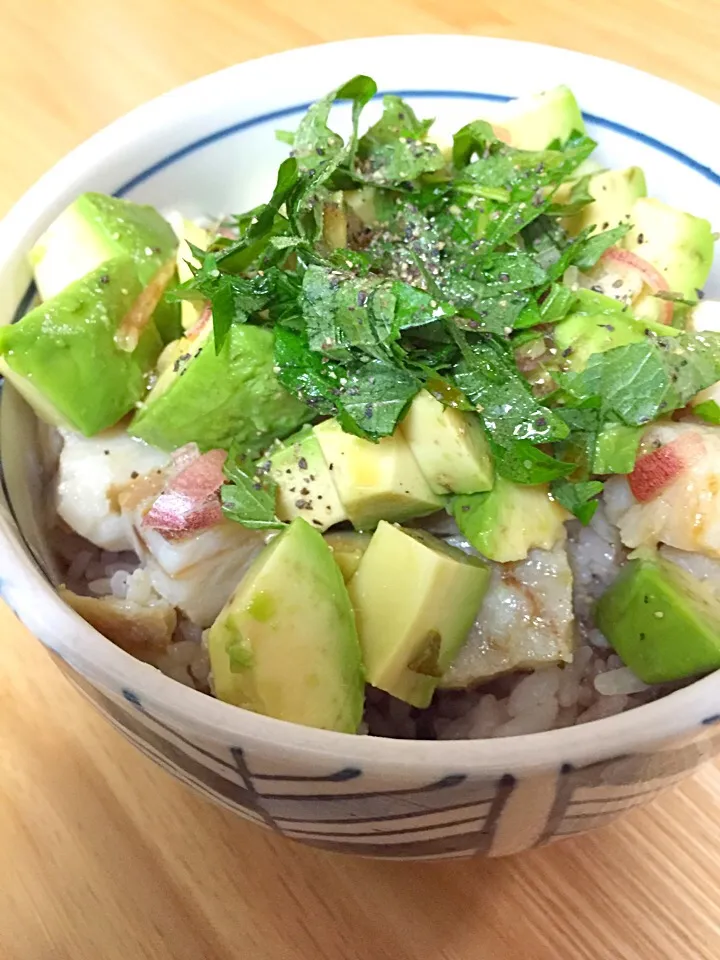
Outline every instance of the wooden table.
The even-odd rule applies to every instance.
[[[2,609],[0,615],[0,960],[230,960],[425,960],[709,960],[720,955],[720,771],[709,765],[680,789],[605,831],[507,861],[420,866],[345,859],[282,842],[191,795],[128,745],[67,685],[35,641]],[[539,40],[625,60],[719,100],[720,0],[501,0],[364,0],[358,5],[325,0],[106,0],[0,0],[2,48],[0,75],[0,213],[43,171],[94,130],[139,103],[177,84],[243,59],[303,44],[358,35],[407,32],[470,32]]]

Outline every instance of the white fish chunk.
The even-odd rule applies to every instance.
[[[202,627],[210,626],[241,579],[248,566],[265,543],[266,535],[261,532],[250,530],[233,521],[225,519],[211,527],[188,537],[168,539],[159,532],[141,525],[142,517],[152,500],[135,509],[130,519],[134,540],[134,547],[149,576],[154,590],[168,602],[179,609],[194,623]]]
[[[642,450],[646,452],[674,441],[686,434],[696,433],[702,441],[702,455],[689,464],[653,498],[643,502],[636,500],[625,477],[613,477],[607,482],[604,493],[605,506],[609,519],[618,526],[622,542],[631,549],[663,543],[681,550],[720,559],[720,428],[692,423],[665,422],[653,426],[643,435]]]
[[[125,430],[116,428],[91,438],[62,429],[63,446],[59,458],[56,480],[56,501],[57,513],[65,523],[83,537],[100,548],[114,552],[132,549],[132,539],[118,502],[118,497],[136,475],[143,475],[164,467],[169,461],[168,454],[128,435]]]
[[[514,670],[532,669],[560,662],[572,662],[574,641],[572,597],[572,575],[565,546],[559,543],[551,550],[533,549],[525,560],[512,563],[494,565],[490,587],[466,644],[441,682],[441,687],[462,688],[481,683]]]

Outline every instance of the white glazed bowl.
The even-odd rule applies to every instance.
[[[34,419],[19,397],[6,385],[0,413],[2,488],[0,495],[0,569],[2,597],[51,652],[65,673],[131,741],[172,773],[221,804],[284,835],[335,850],[380,857],[425,859],[511,853],[603,824],[674,783],[720,747],[720,674],[712,675],[667,698],[616,717],[558,731],[491,741],[413,742],[357,737],[303,728],[236,709],[184,687],[116,648],[60,602],[51,585],[52,563],[44,546],[41,526],[42,480],[34,445]],[[25,308],[30,277],[25,255],[44,228],[78,193],[92,188],[194,215],[246,209],[268,197],[284,149],[273,130],[294,125],[307,103],[358,72],[374,75],[382,91],[401,91],[423,115],[435,116],[449,130],[507,98],[565,82],[571,85],[585,111],[590,133],[601,143],[600,158],[613,166],[637,164],[645,169],[651,194],[720,223],[720,176],[712,171],[720,108],[694,94],[624,66],[562,50],[509,41],[447,36],[415,36],[353,41],[297,50],[243,64],[181,87],[120,119],[65,158],[25,195],[0,225],[0,323],[8,323]],[[720,292],[717,269],[707,290]]]

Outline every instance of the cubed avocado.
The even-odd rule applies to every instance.
[[[596,606],[596,622],[625,664],[644,682],[651,684],[677,680],[711,671],[720,668],[720,602],[709,587],[675,564],[659,557],[655,559],[641,558],[628,561]]]
[[[216,448],[228,449],[234,442],[250,453],[259,453],[275,439],[287,436],[314,415],[310,409],[292,396],[280,385],[273,371],[273,335],[269,329],[246,324],[232,326],[218,354],[211,334],[213,325],[209,322],[196,338],[188,342],[187,349],[161,376],[131,423],[130,433],[162,449],[171,450],[194,441],[204,450]]]
[[[455,497],[452,502],[452,512],[462,534],[472,546],[487,558],[502,563],[524,559],[533,547],[550,549],[565,536],[564,523],[570,516],[550,495],[547,485],[522,485],[497,476],[492,491],[485,493]]]
[[[344,432],[336,420],[330,419],[315,426],[314,431],[334,480],[342,504],[353,526],[360,530],[373,529],[381,519],[399,521],[432,513],[442,508],[444,502],[434,494],[424,477],[400,431],[375,443]]]
[[[575,236],[587,227],[595,226],[598,232],[629,223],[633,205],[638,198],[647,196],[646,183],[643,171],[638,167],[630,167],[625,169],[604,171],[591,177],[588,184],[588,191],[595,201],[586,206],[574,216],[563,219],[562,224],[569,234]],[[554,196],[555,202],[563,202],[562,197],[565,192],[569,192],[569,186],[565,185]]]
[[[333,472],[329,470],[317,438],[311,427],[305,427],[282,444],[271,448],[261,466],[277,485],[276,514],[280,520],[289,521],[300,515],[322,531],[348,519],[333,478]]]
[[[666,280],[671,291],[680,293],[687,298],[694,299],[707,281],[712,265],[714,250],[714,239],[710,222],[705,219],[683,212],[652,198],[641,198],[634,203],[631,213],[632,228],[624,240],[624,246],[651,264]]]
[[[321,533],[299,517],[285,531],[274,538],[255,561],[206,635],[214,690],[219,699],[270,717],[318,728],[356,734],[362,718],[364,697],[364,675],[354,615],[342,576]]]
[[[171,227],[154,208],[103,194],[91,192],[81,195],[63,211],[36,243],[29,256],[38,289],[43,300],[52,298],[70,284],[94,270],[108,260],[125,255],[134,259],[139,280],[144,287],[157,283],[163,291],[174,275],[177,239]],[[163,341],[168,342],[180,334],[180,314],[178,305],[169,303],[159,297],[154,318]]]
[[[421,391],[414,399],[406,416],[401,423],[400,429],[432,492],[440,496],[450,493],[467,494],[489,490],[493,483],[493,463],[482,425],[477,415],[446,406],[426,391]]]
[[[678,335],[680,331],[648,319],[642,321],[623,311],[622,304],[596,293],[598,299],[616,304],[615,311],[608,308],[594,316],[582,311],[574,311],[554,326],[552,336],[565,370],[580,371],[584,370],[591,355],[646,339],[648,330],[662,337]]]
[[[367,548],[371,541],[371,534],[348,531],[338,531],[327,534],[325,538],[332,551],[335,561],[340,569],[346,584],[353,577]]]
[[[148,320],[157,301],[139,280],[134,262],[128,257],[122,257],[105,263],[49,300],[37,306],[17,323],[0,328],[0,371],[21,393],[41,418],[51,423],[68,427],[89,436],[114,425],[137,405],[147,390],[147,378],[163,346],[154,324]]]
[[[492,118],[493,124],[504,128],[510,135],[509,141],[512,146],[524,150],[545,150],[555,139],[564,144],[573,132],[585,132],[585,127],[581,111],[573,94],[569,88],[561,85],[545,92],[529,96],[524,96],[511,101]]]
[[[420,530],[409,531],[381,521],[348,587],[355,611],[368,682],[398,698],[418,707],[428,707],[438,683],[463,645],[485,595],[491,572],[485,563]]]

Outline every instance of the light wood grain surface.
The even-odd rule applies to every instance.
[[[507,861],[419,866],[346,859],[285,843],[208,805],[135,752],[67,685],[38,645],[5,609],[0,613],[0,960],[287,960],[692,960],[716,960],[720,953],[720,771],[713,764],[652,806],[601,832]],[[96,129],[144,100],[187,80],[246,58],[323,40],[399,32],[468,32],[538,40],[624,60],[719,100],[720,3],[716,0],[367,0],[357,4],[318,0],[0,0],[0,213],[4,211],[47,167]]]

